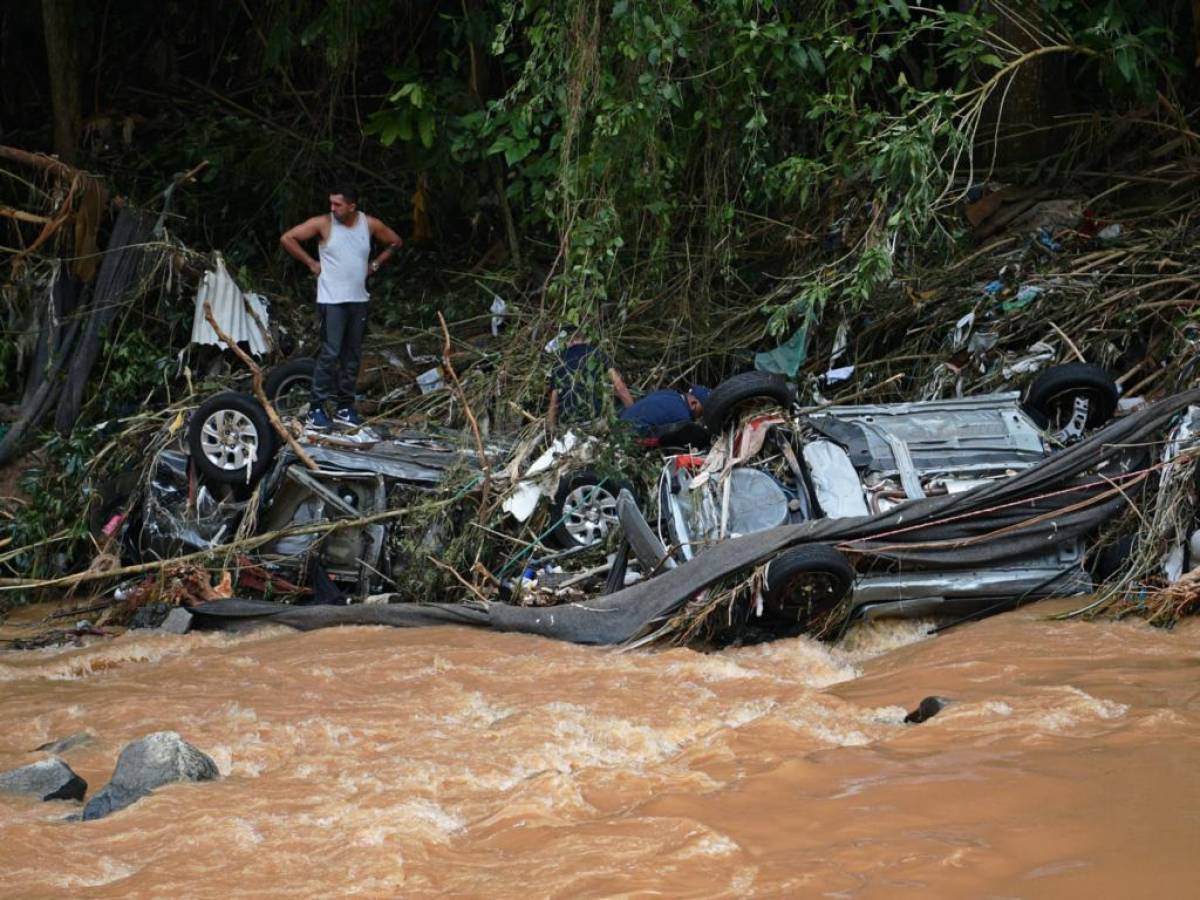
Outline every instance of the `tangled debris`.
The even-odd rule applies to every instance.
[[[300,599],[329,586],[310,563],[342,535],[387,523],[392,563],[374,574],[359,572],[357,594],[399,600],[467,600],[538,609],[621,589],[627,576],[616,541],[559,559],[545,544],[556,523],[547,508],[516,524],[502,506],[542,444],[541,399],[547,362],[542,348],[559,328],[535,281],[525,287],[515,279],[488,287],[476,318],[421,330],[374,334],[372,425],[451,431],[460,464],[442,472],[437,493],[405,487],[368,512],[262,530],[263,489],[206,496],[186,467],[178,488],[195,523],[206,517],[216,528],[188,551],[130,563],[124,539],[134,514],[162,503],[154,468],[187,432],[188,415],[215,385],[237,385],[238,374],[192,383],[192,367],[180,366],[174,402],[122,418],[93,458],[89,480],[102,514],[87,568],[35,579],[20,568],[31,546],[5,545],[0,560],[12,574],[0,586],[11,591],[101,589],[111,622],[127,621],[146,603],[194,606],[229,593]],[[912,262],[868,308],[827,306],[796,343],[800,397],[808,405],[943,399],[1025,386],[1035,373],[1055,363],[1086,362],[1109,369],[1122,390],[1121,413],[1194,385],[1200,325],[1195,319],[1200,273],[1194,216],[1200,183],[1190,154],[1150,150],[1146,164],[1123,175],[1079,174],[1066,191],[997,184],[964,185],[957,227],[964,249],[957,259],[934,268],[919,266],[917,248],[896,248]],[[77,351],[136,298],[157,294],[177,300],[210,261],[179,246],[142,212],[122,210],[96,271],[91,306],[70,306],[57,265],[35,254],[56,232],[22,250],[24,309],[10,299],[9,317],[40,341],[25,363],[24,399],[0,449],[19,447],[53,408],[61,428],[78,418],[83,385],[94,371],[95,351]],[[1105,531],[1104,544],[1129,546],[1128,559],[1078,615],[1137,615],[1166,626],[1200,606],[1200,585],[1191,566],[1197,490],[1194,461],[1163,445],[1161,433],[1144,446],[1162,464]],[[684,358],[655,329],[673,310],[634,303],[624,320],[594,323],[633,369],[642,361],[638,386],[744,368],[752,349],[767,347],[763,313],[834,261],[827,246],[815,244],[802,250],[774,289],[711,322],[692,322],[688,344],[712,346],[710,355]],[[763,567],[750,566],[705,586],[643,638],[694,643],[712,638],[712,624],[753,603],[762,591]],[[75,216],[74,245],[85,247],[95,192],[73,172],[55,169],[46,228]],[[609,435],[592,467],[654,491],[652,456]],[[135,484],[107,502],[98,486],[119,471],[133,472]],[[849,202],[838,221],[844,247],[867,211]],[[287,540],[292,542],[265,567],[248,555]],[[68,390],[52,374],[69,361]],[[499,452],[489,444],[495,435],[507,438]]]

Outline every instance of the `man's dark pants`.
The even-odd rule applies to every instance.
[[[318,304],[321,328],[320,347],[313,374],[312,397],[313,408],[324,408],[327,401],[335,401],[335,409],[354,408],[355,386],[361,362],[361,348],[366,326],[368,302],[334,304]]]

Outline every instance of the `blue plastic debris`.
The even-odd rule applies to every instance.
[[[1007,311],[1021,309],[1027,306],[1035,300],[1045,291],[1043,287],[1031,285],[1026,285],[1021,288],[1013,299],[1006,301],[1001,304],[1001,309]]]
[[[1058,252],[1062,250],[1062,244],[1055,240],[1049,228],[1043,227],[1039,230],[1037,237],[1037,242],[1042,246],[1052,252]]]

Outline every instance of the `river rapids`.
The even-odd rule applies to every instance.
[[[85,823],[63,821],[78,806],[0,796],[0,869],[5,897],[260,897],[264,896],[693,897],[1071,897],[1194,896],[1200,863],[1200,621],[1166,632],[1140,624],[1047,621],[1045,604],[927,637],[928,623],[880,623],[855,629],[837,646],[799,639],[708,654],[682,649],[620,653],[525,636],[446,627],[407,631],[362,626],[301,634],[274,626],[236,634],[167,635],[140,631],[83,647],[0,654],[0,770],[33,762],[40,744],[86,730],[95,739],[62,755],[95,793],[108,779],[121,747],[149,732],[172,729],[214,758],[223,777],[213,783],[168,786],[107,819]],[[928,694],[954,701],[921,725],[903,725],[904,714]]]

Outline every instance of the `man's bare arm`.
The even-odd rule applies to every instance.
[[[632,396],[619,372],[614,368],[610,368],[608,373],[613,385],[615,392],[625,408],[632,406],[634,402]]]
[[[316,216],[286,231],[280,238],[280,242],[284,249],[293,257],[304,264],[315,275],[319,275],[321,270],[320,263],[305,251],[300,242],[324,236],[323,226],[327,218],[323,216]]]
[[[370,263],[370,271],[375,272],[390,258],[395,250],[403,246],[403,241],[397,233],[378,219],[368,217],[369,230],[372,238],[384,245],[384,250]]]

